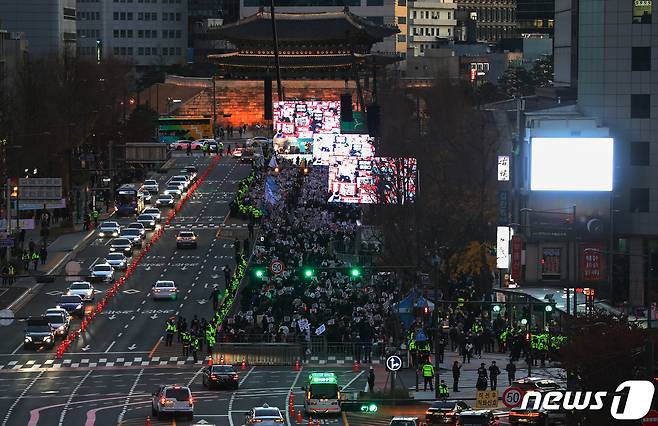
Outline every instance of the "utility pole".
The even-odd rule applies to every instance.
[[[213,125],[212,130],[213,134],[213,138],[216,138],[216,132],[215,130],[217,125],[216,104],[216,83],[214,75],[212,77],[212,95],[213,101],[212,105],[213,121]]]
[[[283,101],[283,91],[282,87],[280,66],[279,53],[278,39],[276,26],[275,13],[274,0],[270,0],[271,25],[272,29],[273,37],[275,63],[277,83],[277,87],[278,101]]]

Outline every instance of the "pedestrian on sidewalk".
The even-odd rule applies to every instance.
[[[447,399],[449,396],[449,390],[444,380],[441,380],[439,385],[438,383],[439,391],[439,398],[442,399]]]
[[[478,377],[476,385],[476,389],[480,391],[483,391],[487,389],[488,381],[488,375],[485,363],[481,363],[481,366],[478,368],[477,373]]]
[[[192,146],[190,141],[187,145],[186,151],[186,155],[189,156],[190,156],[192,151]]]
[[[210,299],[212,300],[213,307],[213,311],[216,311],[218,307],[219,300],[221,293],[217,285],[214,285],[210,295]]]
[[[513,361],[511,359],[505,368],[507,372],[509,385],[511,386],[513,382],[515,379],[516,367]]]
[[[40,254],[41,265],[45,265],[46,263],[47,258],[48,254],[46,246],[44,241],[44,243],[41,248],[40,251],[39,256]]]
[[[23,268],[26,273],[29,269],[29,264],[31,259],[30,256],[30,252],[28,251],[23,251],[23,253],[21,259],[23,264]]]
[[[434,369],[433,365],[428,362],[427,362],[423,365],[422,369],[424,380],[424,391],[427,391],[427,386],[429,382],[430,387],[430,391],[433,391]]]
[[[463,359],[462,363],[468,363],[470,364],[472,356],[473,346],[473,344],[469,341],[464,345],[463,352]]]
[[[490,366],[489,369],[489,375],[491,390],[496,390],[497,386],[497,378],[501,373],[501,372],[495,361],[492,361]]]
[[[94,223],[94,227],[98,227],[99,212],[94,208],[91,214],[92,214],[93,221]]]
[[[9,263],[8,267],[9,273],[9,286],[13,285],[14,284],[15,276],[15,268],[13,264]]]
[[[180,343],[182,339],[182,334],[185,330],[183,326],[184,320],[183,316],[179,316],[177,320],[177,325],[176,323],[177,329],[177,341]]]
[[[453,391],[456,392],[460,392],[459,389],[460,369],[461,371],[462,366],[455,360],[452,367],[453,381]]]
[[[368,390],[370,393],[374,393],[375,378],[375,374],[373,366],[370,366],[367,380],[368,386]]]
[[[439,339],[438,344],[438,351],[439,363],[443,363],[444,361],[444,356],[445,348],[446,344],[445,339],[442,335]]]
[[[229,266],[230,265],[225,265],[223,269],[225,281],[225,286],[228,290],[229,286],[229,282],[231,277],[231,270]]]
[[[198,360],[198,352],[200,349],[200,341],[198,336],[194,335],[192,338],[191,349],[194,362],[195,364]]]

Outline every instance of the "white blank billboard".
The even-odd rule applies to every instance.
[[[530,189],[534,191],[611,191],[613,183],[613,138],[532,138],[531,142],[530,175]]]

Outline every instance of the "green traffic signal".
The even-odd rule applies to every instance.
[[[314,273],[313,269],[309,268],[305,268],[307,269],[304,269],[304,277],[307,278],[312,278],[314,274]]]
[[[372,403],[364,405],[363,404],[360,408],[360,411],[366,413],[372,413],[377,412],[378,408],[376,404]]]
[[[545,307],[545,311],[548,312],[552,312],[553,310],[553,306],[551,305],[546,305]]]
[[[493,311],[496,313],[500,312],[501,310],[501,306],[499,305],[494,305],[493,307]]]
[[[350,276],[353,278],[358,278],[361,276],[361,272],[359,268],[358,268],[355,267],[350,269]]]
[[[265,272],[261,269],[257,269],[255,273],[256,277],[259,278],[263,278],[265,274]]]

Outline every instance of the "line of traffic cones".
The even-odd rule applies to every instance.
[[[353,368],[354,373],[355,372],[359,372],[361,369],[360,363],[359,361],[355,361]]]

